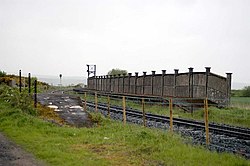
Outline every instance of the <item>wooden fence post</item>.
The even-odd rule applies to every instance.
[[[173,132],[173,110],[172,112],[173,105],[172,98],[170,98],[169,100],[169,104],[170,118],[170,131]]]
[[[98,112],[98,103],[97,92],[95,92],[95,112]]]
[[[110,119],[110,97],[109,94],[107,99],[108,101],[107,102],[108,116]]]
[[[143,120],[143,124],[145,128],[146,126],[146,122],[145,109],[145,101],[143,97],[142,99],[142,108]]]
[[[209,129],[208,114],[208,101],[207,97],[204,101],[204,118],[205,124],[206,138],[206,145],[209,145]]]
[[[123,122],[125,126],[126,123],[126,105],[125,96],[122,97],[123,111]]]

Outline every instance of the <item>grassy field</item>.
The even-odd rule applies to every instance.
[[[201,147],[185,144],[180,136],[156,129],[150,129],[135,125],[128,124],[124,126],[122,123],[116,122],[105,118],[98,114],[91,115],[99,122],[92,128],[72,128],[65,126],[60,127],[56,125],[46,122],[39,118],[24,113],[20,109],[14,108],[7,103],[0,100],[0,131],[3,132],[10,138],[40,159],[44,161],[49,165],[123,165],[210,165],[250,165],[250,161],[244,159],[231,154],[219,154],[215,152],[211,152]]]
[[[234,107],[238,108],[249,109],[250,111],[250,97],[232,97],[231,100],[231,106]]]

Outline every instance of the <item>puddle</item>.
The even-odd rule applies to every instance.
[[[70,95],[57,92],[58,93],[50,94],[52,93],[39,94],[38,97],[38,101],[44,105],[48,106],[50,108],[54,109],[54,110],[61,118],[65,120],[66,123],[72,125],[76,127],[91,127],[93,123],[89,117],[87,112],[84,112],[83,107],[80,106],[81,102],[80,98],[76,98],[75,96],[70,96]]]
[[[47,107],[54,109],[58,109],[58,106],[54,105],[50,105]],[[52,104],[52,103],[51,102],[51,104]]]
[[[82,107],[78,105],[69,107],[71,109],[82,109]]]

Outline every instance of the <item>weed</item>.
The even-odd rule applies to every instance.
[[[33,101],[30,95],[27,91],[23,91],[20,93],[17,88],[13,88],[9,87],[6,85],[1,85],[0,88],[0,95],[1,99],[6,101],[7,102],[11,104],[11,106],[21,109],[23,112],[34,116],[37,115],[37,111],[33,108]]]
[[[207,165],[248,165],[250,162],[230,154],[220,154],[208,151],[200,147],[194,147],[184,144],[180,136],[169,134],[164,131],[155,129],[151,129],[131,124],[124,125],[121,123],[107,119],[99,114],[93,116],[99,124],[98,127],[88,128],[72,128],[65,126],[60,127],[44,121],[36,117],[23,113],[20,109],[14,108],[8,103],[0,100],[0,130],[23,147],[34,154],[38,158],[48,163],[48,165],[122,165]]]

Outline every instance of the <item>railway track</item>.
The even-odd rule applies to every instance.
[[[240,139],[249,140],[250,140],[250,129],[226,125],[221,125],[213,123],[209,123],[209,131],[217,134],[221,134]],[[173,118],[173,124],[179,126],[183,126],[190,127],[192,128],[205,130],[205,126],[204,122],[200,121],[193,120],[180,118]],[[168,116],[156,115],[156,114],[146,113],[145,116],[147,120],[149,120],[164,123],[168,123],[169,125],[170,119]],[[136,118],[142,119],[143,115],[142,111],[136,110],[131,109],[133,108],[126,108],[126,112],[127,116],[138,117]],[[110,112],[121,114],[123,113],[123,108],[119,106],[110,106]],[[106,111],[108,110],[108,106],[106,104],[100,103],[98,105],[98,109],[101,109]],[[94,108],[96,104],[92,102],[88,102],[86,106]]]
[[[190,138],[188,142],[190,143],[204,145],[209,149],[213,151],[222,152],[227,152],[237,154],[243,156],[248,159],[250,159],[250,129],[246,128],[214,123],[209,123],[209,145],[206,144],[205,122],[201,121],[179,118],[173,118],[173,130],[178,133],[185,137]],[[146,124],[148,127],[152,127],[164,129],[170,129],[170,119],[168,116],[158,115],[150,113],[145,113]],[[142,111],[131,108],[126,107],[126,120],[129,122],[143,125],[143,115]],[[119,106],[110,105],[109,108],[110,113],[110,117],[116,120],[123,120],[123,107]],[[156,104],[168,104],[167,100],[163,101],[163,98],[152,98],[152,96],[143,96],[143,97],[147,103]],[[108,107],[106,103],[102,103],[98,102],[97,108],[99,112],[107,116],[108,114]],[[139,103],[142,101],[140,97],[127,94],[126,99]],[[96,106],[94,102],[86,102],[89,111],[95,111]],[[97,96],[106,96],[108,95],[120,100],[121,96],[110,94],[100,92]],[[94,94],[93,90],[87,93]],[[83,93],[83,91],[78,91],[78,93]]]
[[[212,123],[209,124],[209,135],[210,141],[209,145],[206,145],[206,139],[204,122],[198,121],[179,118],[173,118],[173,127],[175,132],[179,133],[185,137],[191,138],[191,143],[196,144],[204,145],[209,149],[213,151],[222,152],[227,152],[237,154],[243,156],[248,159],[250,159],[250,129],[231,126],[225,125],[220,125]],[[170,119],[166,116],[157,115],[149,113],[145,113],[147,123],[146,123],[148,127],[152,127],[164,129],[169,129],[169,123]],[[132,123],[143,124],[142,118],[143,116],[142,112],[138,110],[134,110],[130,108],[126,108],[126,120]],[[123,108],[119,106],[109,106],[110,113],[110,117],[117,120],[123,120]],[[97,108],[99,112],[107,116],[108,114],[108,106],[103,103],[99,103]],[[89,111],[95,111],[95,103],[91,102],[86,102]]]
[[[79,88],[74,88],[73,91],[78,93],[80,94],[84,94],[86,91],[86,93],[94,96],[96,92],[97,96],[103,96],[107,97],[108,96],[112,99],[122,99],[122,96],[125,96],[127,101],[128,100],[135,102],[141,102],[141,99],[144,98],[145,102],[147,102],[149,104],[168,104],[169,102],[169,98],[172,98],[170,97],[166,97],[147,95],[142,95],[123,93],[116,93],[99,91],[95,91],[87,89]],[[204,99],[200,98],[183,98],[179,97],[178,99],[173,99],[173,105],[182,109],[187,112],[193,111],[198,109],[199,108],[203,107],[204,103]],[[209,105],[218,106],[218,104],[209,100],[208,101]]]

